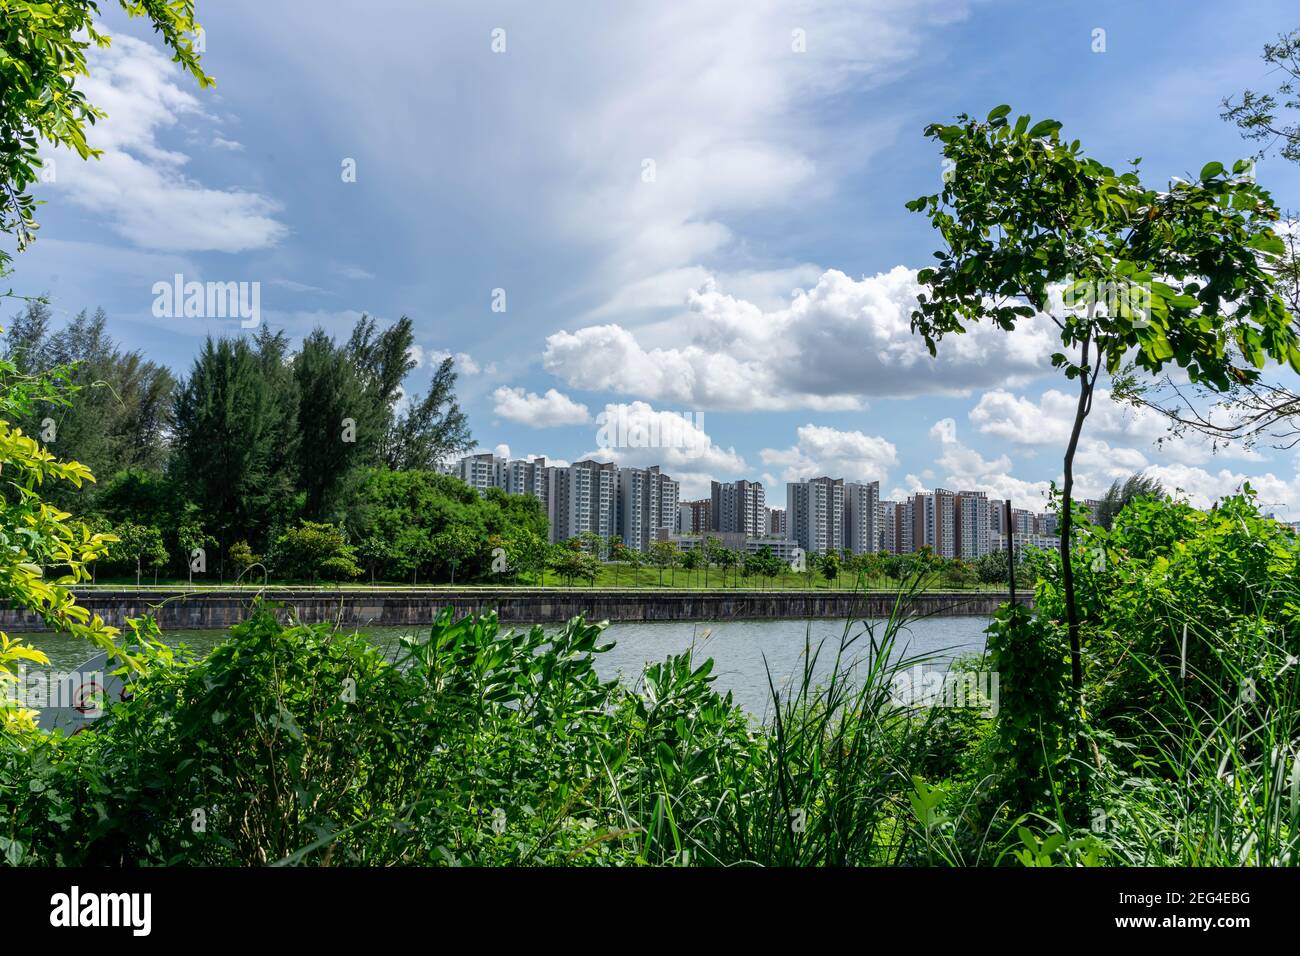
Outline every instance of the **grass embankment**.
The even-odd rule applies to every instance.
[[[390,581],[355,581],[328,583],[276,578],[222,582],[213,580],[160,577],[156,584],[147,576],[137,585],[135,577],[100,577],[96,582],[79,585],[77,589],[234,588],[258,591],[264,587],[283,588],[431,590],[491,589],[622,590],[741,591],[795,590],[896,592],[906,584],[901,580],[880,575],[860,581],[847,573],[834,580],[794,572],[771,578],[739,577],[716,570],[708,574],[702,571],[688,575],[685,571],[665,572],[661,583],[658,570],[603,567],[594,580],[582,579],[568,580],[550,571],[536,580],[509,579],[499,582],[484,580],[426,583]],[[921,583],[920,590],[990,592],[1006,592],[1005,584],[951,583],[941,575],[929,575]]]

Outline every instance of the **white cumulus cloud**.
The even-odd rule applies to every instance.
[[[648,346],[633,332],[616,324],[597,325],[549,336],[543,358],[545,367],[573,387],[638,395],[653,401],[681,402],[700,408],[851,410],[862,408],[867,398],[966,393],[971,389],[1027,379],[1045,370],[1052,343],[1047,320],[1037,317],[1009,334],[989,325],[976,325],[967,334],[948,337],[934,358],[911,330],[911,312],[920,289],[914,270],[902,267],[858,281],[837,270],[826,270],[812,287],[797,291],[788,305],[772,311],[723,292],[710,280],[688,295],[689,315],[678,324],[691,338],[681,345]]]
[[[287,227],[275,218],[280,208],[274,200],[249,190],[208,188],[183,172],[190,156],[162,146],[160,134],[190,118],[209,123],[195,95],[180,85],[189,79],[157,49],[129,36],[117,35],[108,49],[91,48],[88,55],[91,76],[78,80],[78,88],[108,116],[88,130],[89,145],[104,150],[101,158],[82,161],[71,151],[56,150],[56,188],[75,204],[106,217],[116,233],[142,248],[167,251],[235,253],[272,247],[287,234]]]
[[[527,392],[521,387],[516,388],[501,386],[494,393],[494,412],[511,421],[539,428],[583,424],[591,420],[586,406],[575,401],[553,388],[540,395],[535,392]]]
[[[796,429],[796,444],[785,449],[764,449],[759,453],[765,465],[781,469],[782,478],[789,483],[824,476],[852,481],[885,481],[890,468],[898,464],[897,448],[882,437],[867,435],[860,431],[845,431],[826,426],[807,424]]]

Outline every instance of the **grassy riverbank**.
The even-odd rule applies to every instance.
[[[847,574],[833,580],[793,572],[769,578],[735,578],[717,571],[707,575],[702,571],[688,577],[682,570],[673,575],[665,572],[662,583],[657,572],[644,568],[635,570],[602,568],[595,579],[569,580],[551,573],[540,576],[536,582],[476,580],[465,582],[418,583],[391,581],[326,583],[319,581],[272,578],[223,582],[209,578],[197,579],[161,577],[156,582],[146,575],[138,585],[135,577],[100,577],[96,582],[77,585],[77,590],[234,589],[257,591],[267,587],[330,590],[369,590],[376,589],[410,591],[513,590],[613,591],[642,590],[649,592],[664,590],[705,592],[789,590],[794,591],[860,591],[895,592],[905,585],[912,586],[916,578],[899,579],[883,576],[859,579]],[[967,582],[952,583],[942,575],[926,575],[916,585],[920,590],[990,592],[1006,591],[1006,584]]]

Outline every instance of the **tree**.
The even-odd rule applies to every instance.
[[[298,500],[300,487],[298,468],[301,437],[298,420],[300,399],[288,338],[282,330],[274,331],[267,325],[261,325],[251,337],[250,345],[269,398],[264,409],[264,430],[271,437],[264,467],[265,491],[271,504],[270,521],[284,525],[297,515],[300,504]]]
[[[578,537],[582,549],[598,560],[602,552],[602,548],[605,543],[595,531],[588,530],[581,533]]]
[[[519,569],[536,574],[544,574],[550,547],[545,535],[531,528],[524,528],[516,532],[514,543]]]
[[[136,586],[140,586],[142,567],[148,567],[156,569],[166,563],[168,556],[162,540],[162,535],[158,528],[129,523],[116,526],[113,530],[113,535],[118,539],[109,552],[110,560],[134,566],[136,575]]]
[[[1075,455],[1101,372],[1116,374],[1126,361],[1152,376],[1174,363],[1193,381],[1223,392],[1235,381],[1254,381],[1268,357],[1300,369],[1300,347],[1267,265],[1285,251],[1271,224],[1280,218],[1269,195],[1249,176],[1249,163],[1239,161],[1230,172],[1219,162],[1208,163],[1194,182],[1175,180],[1165,192],[1143,187],[1135,168],[1122,174],[1082,154],[1080,144],[1061,141],[1060,123],[1048,119],[1033,125],[1027,115],[1009,124],[1010,106],[999,106],[982,122],[963,115],[955,125],[929,125],[925,134],[940,143],[951,170],[941,194],[920,197],[907,207],[926,214],[945,241],[936,266],[919,271],[923,291],[911,319],[933,356],[940,340],[986,320],[1007,332],[1040,315],[1055,328],[1062,349],[1051,360],[1078,389],[1074,420],[1064,458],[1061,521],[1062,580],[1070,645],[1072,689],[1081,707],[1083,684],[1079,613],[1071,555]],[[1248,362],[1241,368],[1230,361],[1229,345],[1235,345]]]
[[[979,582],[979,574],[974,564],[961,559],[957,558],[948,562],[944,572],[948,585],[959,588],[967,588]]]
[[[241,579],[245,572],[251,568],[261,563],[261,556],[254,553],[248,543],[242,540],[234,543],[229,549],[229,559],[236,573],[237,579]]]
[[[764,563],[764,572],[769,580],[769,584],[778,577],[783,577],[788,568],[787,562],[776,555],[771,546],[765,545],[760,549],[760,555]]]
[[[429,568],[437,557],[432,532],[428,529],[409,525],[399,530],[391,540],[389,569],[403,579],[410,573],[412,585],[418,585],[420,570]]]
[[[368,573],[372,584],[376,582],[377,569],[381,566],[388,566],[394,558],[394,553],[388,540],[379,534],[369,534],[356,545],[357,556]]]
[[[280,455],[279,443],[283,441],[283,420],[258,356],[244,339],[208,339],[175,397],[174,469],[179,485],[199,509],[202,524],[215,534],[223,555],[228,542],[243,539],[256,544],[265,540],[274,516],[284,504],[273,470]]]
[[[1289,449],[1300,443],[1300,394],[1286,381],[1235,381],[1226,393],[1196,387],[1167,376],[1155,384],[1125,375],[1113,390],[1114,397],[1165,415],[1175,436],[1191,433],[1207,440],[1216,449],[1239,442],[1249,449],[1262,440],[1276,442],[1275,447]],[[1245,138],[1262,144],[1256,158],[1263,158],[1276,147],[1281,158],[1300,163],[1300,30],[1278,35],[1278,43],[1264,45],[1263,60],[1282,80],[1274,93],[1262,93],[1246,90],[1237,102],[1224,98],[1222,118],[1237,125]],[[1278,230],[1284,243],[1284,254],[1270,266],[1293,317],[1300,314],[1300,224],[1295,213],[1287,213],[1285,227]]]
[[[663,573],[666,568],[675,568],[679,561],[680,552],[675,542],[664,540],[653,542],[650,553],[651,563],[659,570],[659,585],[663,586]]]
[[[495,536],[510,544],[512,565],[540,570],[544,565],[544,552],[549,533],[546,516],[536,498],[529,495],[508,495],[499,489],[491,489],[483,496],[453,476],[426,471],[394,472],[382,467],[360,469],[348,482],[339,504],[350,541],[375,543],[366,547],[373,574],[382,579],[418,581],[419,574],[427,568],[436,573],[449,571],[450,565],[441,561],[433,544],[435,537],[453,527],[460,527],[479,544],[469,556],[458,556],[456,579],[476,577],[490,571],[490,553],[480,545]]]
[[[693,575],[703,564],[703,553],[701,549],[697,547],[692,547],[683,553],[681,559],[681,566],[687,571],[688,579],[687,587],[691,587],[693,582]]]
[[[1101,499],[1098,517],[1098,523],[1107,530],[1111,528],[1116,516],[1132,502],[1140,498],[1151,498],[1160,499],[1165,497],[1164,487],[1156,477],[1134,474],[1124,481],[1115,480]]]
[[[61,0],[56,4],[34,0],[4,0],[0,7],[0,184],[0,230],[17,234],[19,250],[31,242],[37,229],[30,186],[38,180],[43,164],[39,156],[38,141],[75,151],[83,160],[102,155],[86,139],[86,127],[107,115],[88,101],[80,78],[90,76],[84,52],[92,45],[107,47],[110,37],[102,31],[98,0]],[[215,82],[202,71],[193,38],[199,29],[193,1],[120,0],[120,7],[131,17],[146,16],[176,61],[205,88]],[[4,273],[11,256],[0,249],[0,275]]]
[[[829,551],[821,557],[819,569],[823,577],[827,580],[828,584],[832,586],[836,583],[841,572],[841,564],[840,557],[835,551]]]
[[[313,522],[303,520],[297,527],[286,529],[275,540],[268,561],[279,574],[289,577],[309,578],[313,584],[319,575],[333,581],[357,577],[362,571],[357,567],[355,550],[348,545],[340,529],[330,524]]]
[[[300,486],[305,494],[304,515],[310,519],[321,518],[330,513],[351,469],[370,461],[378,447],[380,436],[376,429],[377,418],[364,383],[349,353],[336,345],[323,329],[317,328],[307,336],[292,364],[299,397],[298,426],[300,437],[298,471]]]
[[[365,399],[365,406],[356,412],[364,421],[364,427],[371,434],[378,436],[378,452],[382,456],[395,422],[395,408],[402,395],[402,384],[408,373],[419,365],[413,356],[414,334],[411,320],[403,315],[397,322],[380,332],[374,319],[364,314],[354,328],[344,350],[356,371]]]
[[[456,378],[453,359],[449,357],[442,361],[434,374],[427,393],[414,396],[409,408],[389,429],[384,448],[384,460],[392,469],[435,468],[448,457],[468,451],[474,446],[467,419],[459,406],[454,393]]]
[[[723,573],[723,587],[726,588],[726,574],[729,569],[735,568],[737,572],[737,576],[733,583],[738,587],[739,583],[738,575],[741,562],[741,556],[739,552],[723,547],[719,547],[716,557],[717,562]]]
[[[552,551],[551,564],[553,570],[564,578],[568,584],[572,584],[574,578],[582,575],[585,569],[585,555],[578,540],[570,538]]]
[[[176,537],[185,561],[188,578],[188,582],[192,585],[195,566],[199,558],[203,559],[199,567],[206,567],[206,549],[218,543],[212,536],[206,533],[200,520],[197,508],[192,504],[186,502],[183,515],[177,527]]]
[[[978,558],[974,564],[976,576],[980,583],[1008,585],[1010,580],[1008,556],[1006,551],[993,551]],[[1017,575],[1023,564],[1023,551],[1017,551],[1015,556]]]
[[[450,583],[454,585],[458,566],[473,559],[481,550],[483,540],[468,526],[457,524],[449,527],[437,534],[433,539],[433,552],[450,570]]]
[[[705,552],[706,589],[708,585],[708,571],[711,566],[718,566],[723,568],[725,574],[725,556],[727,552],[719,539],[713,536],[705,537],[703,545]]]
[[[0,538],[8,543],[0,551],[0,598],[10,608],[28,611],[39,617],[49,629],[71,634],[104,651],[124,659],[129,666],[139,666],[137,659],[115,645],[119,631],[77,605],[71,587],[90,578],[92,562],[105,556],[116,540],[110,535],[97,532],[41,499],[41,491],[52,483],[67,482],[75,485],[95,480],[89,470],[78,462],[57,459],[34,439],[9,424],[28,412],[35,402],[65,401],[72,392],[65,377],[48,374],[33,377],[21,374],[9,360],[0,358],[0,470],[6,490],[0,497]],[[27,734],[35,730],[35,711],[17,705],[4,687],[14,680],[13,668],[27,662],[49,664],[48,658],[40,651],[0,631],[0,734]],[[45,567],[63,568],[59,577],[46,576]]]
[[[626,554],[629,549],[624,543],[622,536],[616,534],[609,537],[607,547],[608,559],[613,564],[614,580],[615,588],[618,584],[619,564],[626,562]]]
[[[9,357],[20,372],[33,376],[60,368],[79,392],[75,404],[35,402],[18,424],[27,434],[40,435],[46,444],[85,464],[96,474],[107,477],[124,470],[160,471],[166,455],[165,437],[170,428],[175,381],[169,370],[145,359],[140,351],[122,352],[106,331],[107,318],[103,310],[79,313],[65,328],[51,333],[49,306],[34,300],[10,324],[15,334],[7,341]],[[59,490],[58,502],[69,508],[87,510],[94,485]]]
[[[584,551],[579,553],[579,571],[580,575],[588,579],[589,586],[593,587],[600,568],[600,562],[596,555]]]
[[[820,566],[822,555],[818,552],[811,552],[804,555],[807,584],[810,589],[815,588],[816,574]]]
[[[640,578],[639,571],[645,562],[645,556],[638,550],[625,547],[623,552],[625,561],[631,570],[634,581],[634,586],[640,587]]]
[[[1278,42],[1264,45],[1263,59],[1273,72],[1283,77],[1275,92],[1259,93],[1246,89],[1235,103],[1231,97],[1224,98],[1222,118],[1237,125],[1246,139],[1264,144],[1258,155],[1262,158],[1272,147],[1278,147],[1280,156],[1290,161],[1300,163],[1300,57],[1300,29],[1278,35]]]

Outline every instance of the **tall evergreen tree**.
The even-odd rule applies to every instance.
[[[175,399],[175,471],[182,491],[199,506],[207,530],[217,538],[221,555],[234,540],[265,543],[272,514],[282,505],[274,497],[274,468],[283,438],[283,423],[277,413],[277,403],[259,357],[244,339],[222,339],[216,342],[209,337]]]
[[[268,430],[275,436],[268,465],[267,492],[278,505],[272,505],[274,523],[282,526],[287,524],[298,507],[296,496],[299,486],[299,452],[301,440],[298,427],[299,413],[298,384],[294,374],[288,338],[282,330],[274,332],[263,324],[253,336],[251,344],[272,400],[268,413]]]
[[[1165,491],[1162,484],[1157,478],[1137,473],[1122,481],[1116,479],[1101,499],[1097,517],[1100,525],[1107,529],[1111,528],[1116,517],[1127,505],[1140,498],[1149,498],[1160,499],[1165,497]]]
[[[305,495],[304,517],[314,520],[324,518],[335,503],[346,478],[352,469],[370,460],[379,446],[379,437],[375,432],[377,417],[364,383],[348,350],[337,346],[323,329],[317,328],[304,341],[293,365],[299,396],[298,426],[300,438],[298,458],[300,486]]]
[[[39,438],[57,454],[80,460],[102,481],[123,470],[137,468],[160,470],[165,458],[175,380],[168,369],[145,359],[139,351],[122,352],[107,332],[107,318],[102,309],[91,315],[83,310],[63,329],[51,332],[51,315],[48,305],[34,301],[9,323],[6,346],[8,356],[22,374],[36,375],[67,366],[66,381],[77,394],[71,405],[34,404],[19,425],[26,433]],[[95,484],[79,489],[70,486],[59,493],[59,504],[83,506],[95,492]]]
[[[467,451],[474,446],[467,420],[455,397],[454,388],[457,377],[452,357],[448,357],[441,362],[425,395],[414,397],[409,408],[394,424],[388,435],[383,456],[385,463],[394,470],[433,469],[449,456]]]
[[[368,418],[367,426],[378,439],[372,450],[378,454],[394,424],[396,406],[402,395],[402,384],[406,377],[418,364],[412,354],[414,335],[411,320],[405,315],[383,332],[378,332],[375,320],[364,314],[354,329],[345,350],[353,363],[367,401],[364,413]]]

